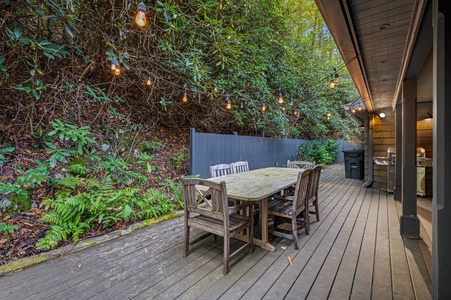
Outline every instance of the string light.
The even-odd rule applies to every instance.
[[[330,88],[333,89],[335,88],[336,84],[331,74],[330,78],[331,77],[329,84]]]
[[[118,67],[117,66],[114,70],[114,74],[116,75],[120,75],[121,73],[121,69]]]
[[[142,2],[140,2],[137,7],[137,9],[135,17],[135,22],[139,27],[143,27],[146,26],[147,21],[146,20],[146,7],[144,3]]]
[[[151,76],[149,76],[146,82],[147,87],[148,86],[152,86],[153,85],[153,81]]]
[[[284,105],[282,108],[283,113],[284,112],[286,111],[286,107]]]
[[[333,68],[335,73],[334,75],[334,79],[335,83],[339,83],[340,82],[340,78],[338,73],[336,67]]]
[[[264,101],[262,100],[260,100],[261,104],[261,108],[262,112],[266,112],[267,110],[267,106],[266,106]]]
[[[358,107],[358,111],[361,111],[362,109],[363,108],[359,105]]]
[[[279,93],[278,102],[279,104],[283,104],[284,102],[284,100],[281,89],[279,86]]]
[[[331,113],[328,113],[326,117],[327,120],[329,121],[331,117]]]
[[[353,107],[352,112],[354,115],[356,111]]]
[[[293,116],[297,116],[298,114],[298,112],[293,108],[294,104],[292,100],[291,99],[290,104],[291,112]]]
[[[231,110],[232,108],[231,100],[230,99],[228,95],[227,97],[227,101],[226,108],[227,110]]]
[[[182,102],[183,104],[187,104],[189,100],[187,95],[187,91],[185,88],[184,94],[182,98]]]

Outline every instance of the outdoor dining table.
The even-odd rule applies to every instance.
[[[261,239],[255,238],[253,240],[255,245],[267,250],[274,252],[276,248],[269,243],[268,232],[268,199],[272,196],[296,184],[297,178],[302,169],[293,168],[269,167],[244,172],[211,178],[207,179],[218,183],[222,181],[226,182],[227,196],[232,199],[243,201],[250,201],[259,203],[261,212],[260,214],[261,234]]]

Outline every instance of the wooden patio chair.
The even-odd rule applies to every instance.
[[[209,167],[211,178],[232,174],[232,169],[230,164],[218,164]]]
[[[318,189],[322,167],[318,165],[313,168],[310,173],[310,177],[308,186],[307,190],[308,208],[307,207],[308,214],[315,214],[316,216],[316,220],[318,221],[320,220],[318,204]],[[311,231],[310,230],[310,222],[309,220],[308,225],[307,232]],[[315,210],[314,211],[310,211],[310,206],[313,206]]]
[[[239,173],[249,171],[249,168],[248,161],[238,161],[230,164],[232,171],[232,173]]]
[[[299,173],[295,190],[294,196],[274,196],[274,199],[269,201],[268,208],[269,206],[268,214],[274,216],[274,226],[270,233],[277,236],[293,240],[295,249],[299,250],[298,243],[299,238],[298,229],[298,218],[302,215],[305,234],[308,234],[308,219],[307,204],[308,206],[307,194],[310,175],[311,170],[307,169]],[[291,219],[291,235],[278,228],[279,222],[279,218]]]
[[[242,251],[247,250],[251,253],[253,252],[253,221],[252,202],[244,202],[239,205],[233,207],[229,207],[227,197],[226,186],[225,182],[217,183],[202,179],[186,178],[182,180],[184,200],[184,217],[185,239],[184,256],[189,256],[189,246],[198,242],[211,234],[223,236],[224,240],[223,267],[223,272],[225,276],[229,271],[229,263],[230,259]],[[249,228],[246,243],[234,252],[230,254],[230,237],[244,231]],[[190,241],[190,228],[193,227],[208,232]],[[247,210],[247,215],[243,215],[236,213],[243,210]],[[202,192],[199,188],[199,186],[205,187],[206,191]]]
[[[316,166],[315,162],[303,161],[293,161],[287,160],[287,167],[290,168],[297,168],[312,169]]]

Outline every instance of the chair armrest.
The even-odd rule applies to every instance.
[[[284,196],[278,195],[274,195],[273,198],[276,199],[287,200],[292,201],[294,200],[294,196],[292,195],[282,195]]]
[[[229,212],[230,214],[235,213],[244,209],[248,207],[253,205],[254,203],[255,202],[247,201],[243,201],[239,204],[231,207],[229,207]]]

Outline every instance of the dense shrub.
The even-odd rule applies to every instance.
[[[334,162],[338,154],[337,150],[339,146],[338,143],[332,140],[327,140],[324,144],[320,141],[314,140],[314,141],[303,143],[300,147],[299,145],[298,151],[296,156],[298,160],[309,161],[315,162],[317,164],[321,164],[325,165],[330,164]]]

